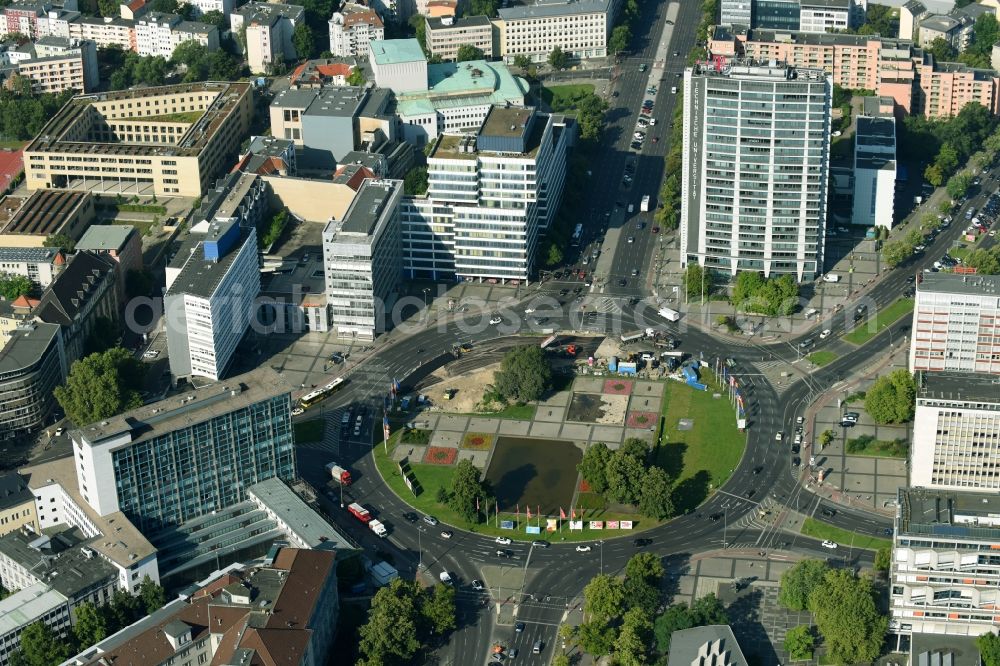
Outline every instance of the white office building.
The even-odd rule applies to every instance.
[[[428,159],[428,191],[425,197],[407,197],[404,201],[403,224],[404,271],[408,277],[424,279],[452,278],[461,280],[526,281],[533,272],[538,233],[547,227],[558,209],[564,185],[567,150],[574,129],[563,117],[538,113],[533,108],[493,107],[478,134],[444,135],[438,138]]]
[[[732,26],[736,25],[740,26],[751,27],[752,7],[752,0],[720,0],[720,24],[724,26]]]
[[[800,32],[824,33],[836,31],[846,31],[852,24],[852,15],[854,11],[852,0],[800,0]]]
[[[966,373],[926,372],[918,374],[919,383],[910,456],[911,485],[916,486],[962,490],[1000,491],[1000,380],[997,376]]]
[[[187,41],[196,41],[210,51],[219,49],[219,36],[217,27],[199,22],[184,21],[180,15],[150,12],[136,20],[134,25],[135,39],[135,51],[141,56],[161,56],[169,60],[178,45]]]
[[[1000,558],[997,554],[1000,543],[1000,496],[979,493],[938,490],[916,487],[899,489],[890,578],[890,631],[898,635],[912,635],[914,640],[921,634],[972,636],[994,631],[1000,617]]]
[[[858,116],[856,120],[854,163],[854,194],[852,223],[856,225],[891,228],[893,224],[896,177],[896,132],[892,98],[888,98],[866,97],[863,114]]]
[[[1000,276],[945,273],[922,273],[916,288],[909,365],[911,371],[949,371],[1000,375]]]
[[[782,64],[736,62],[722,69],[699,65],[684,71],[684,134],[680,234],[682,267],[694,263],[719,272],[758,271],[767,276],[792,273],[799,281],[813,279],[822,269],[829,161],[832,80],[823,70],[794,68]]]
[[[330,220],[322,233],[327,302],[330,312],[330,328],[342,337],[370,340],[385,330],[386,304],[398,285],[401,274],[401,257],[399,212],[403,189],[403,181],[366,179],[341,220]]]
[[[237,173],[229,175],[212,193],[206,205],[209,211],[192,229],[189,240],[178,252],[167,271],[167,290],[164,297],[168,349],[171,373],[176,376],[196,375],[218,380],[225,374],[239,343],[249,328],[260,289],[260,279],[256,224],[268,206],[264,181],[254,173]]]
[[[607,42],[611,34],[620,0],[576,0],[572,2],[561,0],[536,0],[532,2],[520,3],[498,9],[499,18],[495,22],[498,28],[501,55],[506,63],[511,63],[518,54],[526,56],[535,62],[545,62],[552,50],[557,46],[572,59],[582,60],[607,56]]]

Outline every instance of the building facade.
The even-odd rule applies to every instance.
[[[752,26],[752,0],[720,0],[720,24],[726,26],[744,26],[748,28]]]
[[[149,12],[134,22],[136,53],[142,56],[161,56],[168,60],[172,57],[174,51],[179,44],[192,40],[202,45],[210,52],[219,49],[219,34],[216,26],[197,22],[185,21],[180,15],[157,12]]]
[[[485,16],[470,16],[456,19],[452,17],[426,18],[426,44],[431,55],[439,56],[445,60],[457,60],[459,49],[464,45],[470,45],[481,50],[488,61],[497,57],[494,36],[495,29],[491,21]]]
[[[428,78],[428,64],[419,41],[415,39],[395,39],[391,40],[372,40],[368,46],[368,59],[374,75],[375,82],[378,87],[392,89],[396,94],[426,90]]]
[[[168,271],[164,305],[170,369],[174,377],[196,375],[219,381],[227,372],[239,344],[251,325],[260,288],[260,264],[258,256],[256,227],[268,206],[264,182],[256,174],[234,172],[212,193],[217,207],[209,217],[193,227],[187,248],[182,247]]]
[[[800,0],[799,30],[803,32],[824,33],[836,31],[844,31],[852,26],[853,0]]]
[[[0,601],[0,665],[7,666],[11,663],[12,653],[21,647],[20,635],[28,626],[37,622],[42,622],[57,636],[67,636],[71,629],[71,613],[66,597],[43,583],[38,583],[15,591],[11,595]]]
[[[996,554],[1000,536],[1000,498],[995,495],[914,487],[899,489],[890,575],[890,632],[905,635],[934,634],[975,636],[995,630],[1000,602],[1000,562]]]
[[[254,0],[240,7],[231,14],[231,28],[234,34],[238,34],[245,29],[245,48],[248,64],[252,72],[263,74],[270,73],[276,64],[293,63],[298,57],[292,40],[292,36],[296,25],[304,20],[304,7],[281,3],[258,2]]]
[[[378,15],[369,7],[351,2],[344,2],[339,11],[334,12],[328,24],[329,28],[330,50],[334,57],[348,57],[367,56],[369,49],[368,44],[373,40],[384,40],[385,36],[384,25]]]
[[[1000,276],[978,275],[964,275],[949,273],[923,273],[916,289],[909,362],[910,371],[950,371],[1000,375]]]
[[[14,471],[0,476],[0,536],[25,528],[37,535],[41,532],[35,509],[35,497],[22,476]]]
[[[27,277],[38,287],[43,288],[47,287],[65,266],[65,259],[58,248],[34,247],[0,247],[0,274],[17,275]]]
[[[854,163],[854,196],[852,216],[852,223],[856,225],[882,227],[889,229],[893,226],[896,177],[896,130],[892,99],[868,97],[865,101],[865,107],[856,120]]]
[[[246,487],[275,476],[290,483],[296,475],[291,418],[290,387],[271,368],[264,366],[252,372],[198,389],[180,397],[174,397],[69,432],[74,445],[80,496],[102,516],[121,510],[140,531],[149,533],[184,522],[246,499]]]
[[[545,62],[549,54],[557,46],[571,58],[581,60],[607,56],[607,41],[610,36],[620,0],[581,0],[577,2],[541,2],[500,8],[497,23],[500,54],[506,63],[511,63],[519,55],[527,56],[534,62]]]
[[[401,181],[367,179],[362,185],[343,219],[330,221],[323,232],[324,269],[326,276],[326,296],[330,313],[329,326],[340,336],[370,340],[385,330],[386,318],[385,304],[398,285],[401,274],[400,205],[403,189]]]
[[[19,74],[30,79],[33,91],[43,93],[58,93],[73,89],[78,92],[89,92],[97,87],[99,81],[96,44],[90,41],[76,41],[60,37],[49,36],[38,40],[35,45],[35,56],[18,62],[17,69]]]
[[[0,351],[0,440],[10,439],[35,433],[47,423],[55,404],[53,389],[64,380],[66,366],[62,344],[60,326],[53,324],[38,323],[14,330],[10,338]]]
[[[822,269],[829,158],[832,82],[821,70],[798,69],[780,64],[767,65],[750,63],[731,66],[728,70],[697,66],[684,71],[684,135],[680,234],[682,266],[694,263],[719,272],[760,271],[765,275],[792,274],[800,281],[814,278]]]

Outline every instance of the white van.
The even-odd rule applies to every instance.
[[[823,281],[831,283],[835,283],[840,281],[840,276],[834,273],[830,273],[823,276],[822,279]]]
[[[814,308],[811,308],[805,312],[804,316],[808,319],[818,314],[818,309]]]

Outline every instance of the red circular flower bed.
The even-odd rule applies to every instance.
[[[447,465],[452,465],[456,461],[458,450],[450,447],[443,447],[429,446],[426,450],[423,460],[424,463]]]
[[[604,382],[602,393],[616,395],[628,395],[631,393],[633,386],[633,382],[628,380],[610,379]]]
[[[645,411],[632,411],[627,415],[626,424],[628,427],[635,428],[648,428],[654,425],[656,422],[657,415],[653,412]]]
[[[461,445],[464,448],[482,450],[487,450],[492,446],[493,440],[493,436],[489,434],[475,433],[467,433],[463,438]]]

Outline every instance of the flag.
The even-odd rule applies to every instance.
[[[387,440],[390,435],[390,428],[389,421],[386,414],[383,418],[383,425],[384,439]]]
[[[560,515],[560,519],[564,520],[566,519],[566,515],[561,506],[559,511]]]
[[[571,507],[571,519],[574,520],[576,519],[576,515],[575,508]]]
[[[401,386],[399,382],[394,378],[393,379],[393,390],[398,393],[401,389]]]
[[[516,515],[519,521],[519,502],[516,506]]]
[[[531,518],[530,507],[529,505],[527,508],[526,506],[526,516],[527,520],[530,520]]]
[[[480,501],[477,495],[476,502],[476,509],[478,513],[480,509]]]

